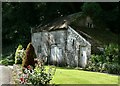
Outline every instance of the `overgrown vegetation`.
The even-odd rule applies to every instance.
[[[99,72],[102,72],[114,74],[119,74],[120,76],[120,70],[119,72],[120,68],[119,57],[118,52],[119,54],[118,45],[110,44],[109,45],[105,46],[103,53],[104,54],[98,55],[91,55],[91,59],[90,57],[88,64],[85,69],[87,70]]]

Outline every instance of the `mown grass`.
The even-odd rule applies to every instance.
[[[51,82],[51,83],[60,84],[117,84],[118,82],[118,76],[114,75],[107,74],[95,72],[83,71],[84,70],[69,69],[62,68],[58,68],[57,67],[56,72],[54,76],[52,81]]]

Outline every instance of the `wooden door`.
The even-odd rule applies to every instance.
[[[56,64],[54,65],[59,64],[62,62],[62,49],[55,45],[52,45],[51,47],[51,51],[50,54],[51,52],[50,56],[51,54],[50,58],[50,62],[52,62],[52,64]]]

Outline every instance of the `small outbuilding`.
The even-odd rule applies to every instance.
[[[72,27],[68,25],[66,21],[61,21],[59,22],[55,22],[51,24],[43,26],[44,27],[39,27],[32,29],[31,33],[32,35],[32,43],[35,49],[36,55],[37,53],[38,58],[42,58],[43,59],[49,64],[54,64],[60,66],[67,66],[76,67],[80,67],[84,68],[86,66],[87,62],[90,57],[91,53],[91,45],[88,41],[75,31]]]

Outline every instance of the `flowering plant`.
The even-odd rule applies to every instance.
[[[54,74],[55,74],[56,68],[51,66],[48,70],[47,72],[46,70],[43,62],[39,60],[34,69],[33,68],[33,67],[29,65],[29,67],[28,65],[26,69],[25,67],[23,72],[19,72],[18,77],[19,75],[18,80],[19,78],[19,84],[31,84],[36,86],[37,85],[45,85],[49,84],[52,79]]]

